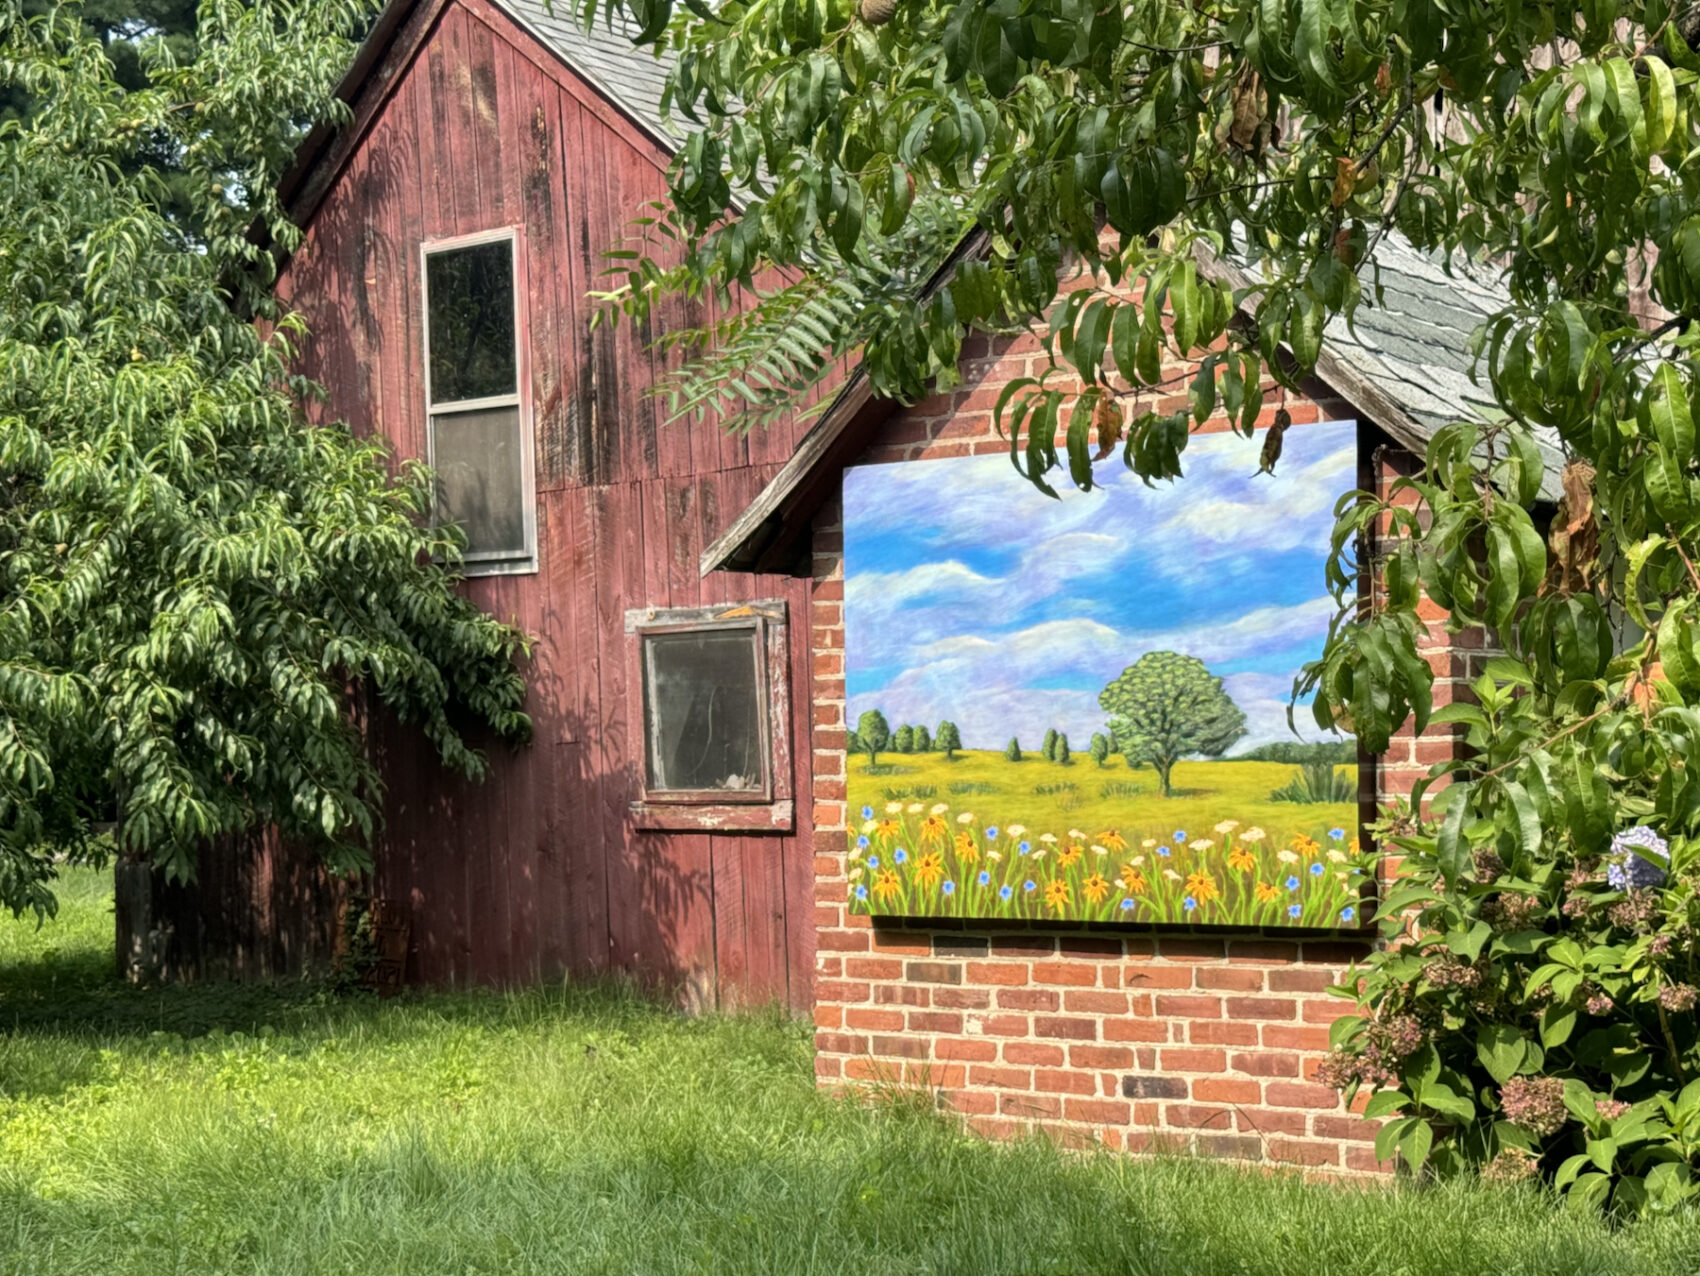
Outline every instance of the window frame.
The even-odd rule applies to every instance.
[[[510,407],[517,408],[520,447],[523,547],[518,551],[499,550],[467,551],[462,555],[461,572],[468,577],[529,574],[539,571],[534,426],[529,392],[530,376],[526,297],[527,293],[523,226],[509,225],[461,235],[423,239],[419,246],[419,290],[423,361],[422,372],[425,412],[425,449],[427,464],[436,469],[436,417]],[[515,381],[513,393],[437,404],[432,395],[429,278],[429,258],[438,254],[502,241],[508,242],[511,256]],[[436,517],[437,490],[432,486],[432,518]]]
[[[647,608],[626,611],[624,631],[631,640],[630,660],[635,693],[629,698],[636,715],[636,798],[630,808],[636,828],[660,830],[792,831],[795,821],[792,777],[788,607],[784,600],[771,599],[694,608]],[[653,634],[741,631],[751,632],[756,661],[759,720],[766,778],[762,788],[742,791],[653,789],[650,785],[649,662],[646,639]]]

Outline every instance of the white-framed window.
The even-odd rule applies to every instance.
[[[466,533],[465,570],[470,575],[521,573],[537,571],[534,458],[525,361],[524,285],[519,233],[512,227],[421,244],[428,461],[436,473],[436,519],[459,524]]]
[[[643,747],[639,797],[632,807],[640,828],[789,830],[794,814],[791,788],[787,606],[782,599],[694,608],[637,610],[626,613],[626,631],[632,638]]]

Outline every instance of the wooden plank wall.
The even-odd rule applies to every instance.
[[[304,368],[330,388],[330,413],[389,438],[400,457],[424,456],[419,242],[513,224],[524,227],[530,372],[538,478],[539,573],[469,582],[469,595],[538,638],[529,703],[537,734],[526,750],[494,749],[492,779],[474,786],[442,771],[414,734],[387,726],[374,732],[390,787],[375,889],[412,907],[411,980],[433,984],[508,983],[609,971],[630,971],[701,1006],[781,1000],[799,1011],[809,1006],[813,947],[806,593],[800,580],[720,574],[700,581],[697,556],[791,454],[800,426],[734,439],[711,425],[665,424],[646,391],[662,365],[631,325],[591,330],[587,291],[604,285],[605,257],[646,202],[664,195],[666,155],[597,93],[484,0],[449,3],[309,225],[306,243],[288,265],[281,294],[310,321]],[[633,831],[629,816],[642,750],[623,612],[638,606],[685,606],[778,596],[791,603],[795,834],[750,836]],[[658,323],[691,324],[701,317],[684,303],[668,303]]]

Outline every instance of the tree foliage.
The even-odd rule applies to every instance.
[[[0,905],[51,911],[52,851],[83,849],[94,825],[115,820],[119,848],[184,876],[210,838],[265,824],[318,846],[337,870],[366,864],[381,782],[365,746],[365,722],[382,710],[423,731],[449,766],[476,777],[486,766],[465,730],[525,737],[519,633],[483,615],[453,590],[459,535],[429,527],[429,476],[414,466],[393,475],[384,449],[341,426],[311,427],[301,403],[317,391],[289,370],[300,322],[277,311],[268,293],[274,259],[248,234],[257,217],[285,247],[299,238],[275,202],[274,181],[306,124],[335,115],[327,90],[346,63],[359,5],[208,1],[200,11],[201,48],[193,61],[176,61],[165,44],[150,46],[147,87],[121,92],[110,60],[70,8],[25,21],[14,7],[0,13],[0,82],[38,104],[29,117],[0,126]],[[167,188],[138,155],[164,138],[199,202],[195,240],[162,211]]]
[[[1012,737],[1007,744],[1003,755],[1006,760],[1013,762],[1019,762],[1023,760],[1023,754],[1017,737]]]
[[[953,721],[945,720],[940,722],[934,737],[934,744],[937,749],[944,751],[948,759],[954,759],[954,752],[963,747],[958,727]]]
[[[1094,732],[1090,740],[1089,747],[1089,755],[1094,763],[1102,768],[1110,754],[1109,738],[1104,732]]]
[[[891,743],[891,728],[879,709],[869,709],[861,715],[854,733],[861,749],[867,753],[870,766],[877,765],[877,755]]]
[[[1219,756],[1245,733],[1245,716],[1223,688],[1222,679],[1211,675],[1201,660],[1174,652],[1161,651],[1144,654],[1100,693],[1099,704],[1112,718],[1114,730],[1129,761],[1149,762],[1158,775],[1163,796],[1170,796],[1173,764],[1186,756]]]

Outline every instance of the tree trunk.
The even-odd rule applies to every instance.
[[[1174,763],[1174,759],[1157,759],[1153,758],[1152,764],[1160,779],[1161,795],[1166,798],[1172,796],[1170,778],[1171,773]]]

